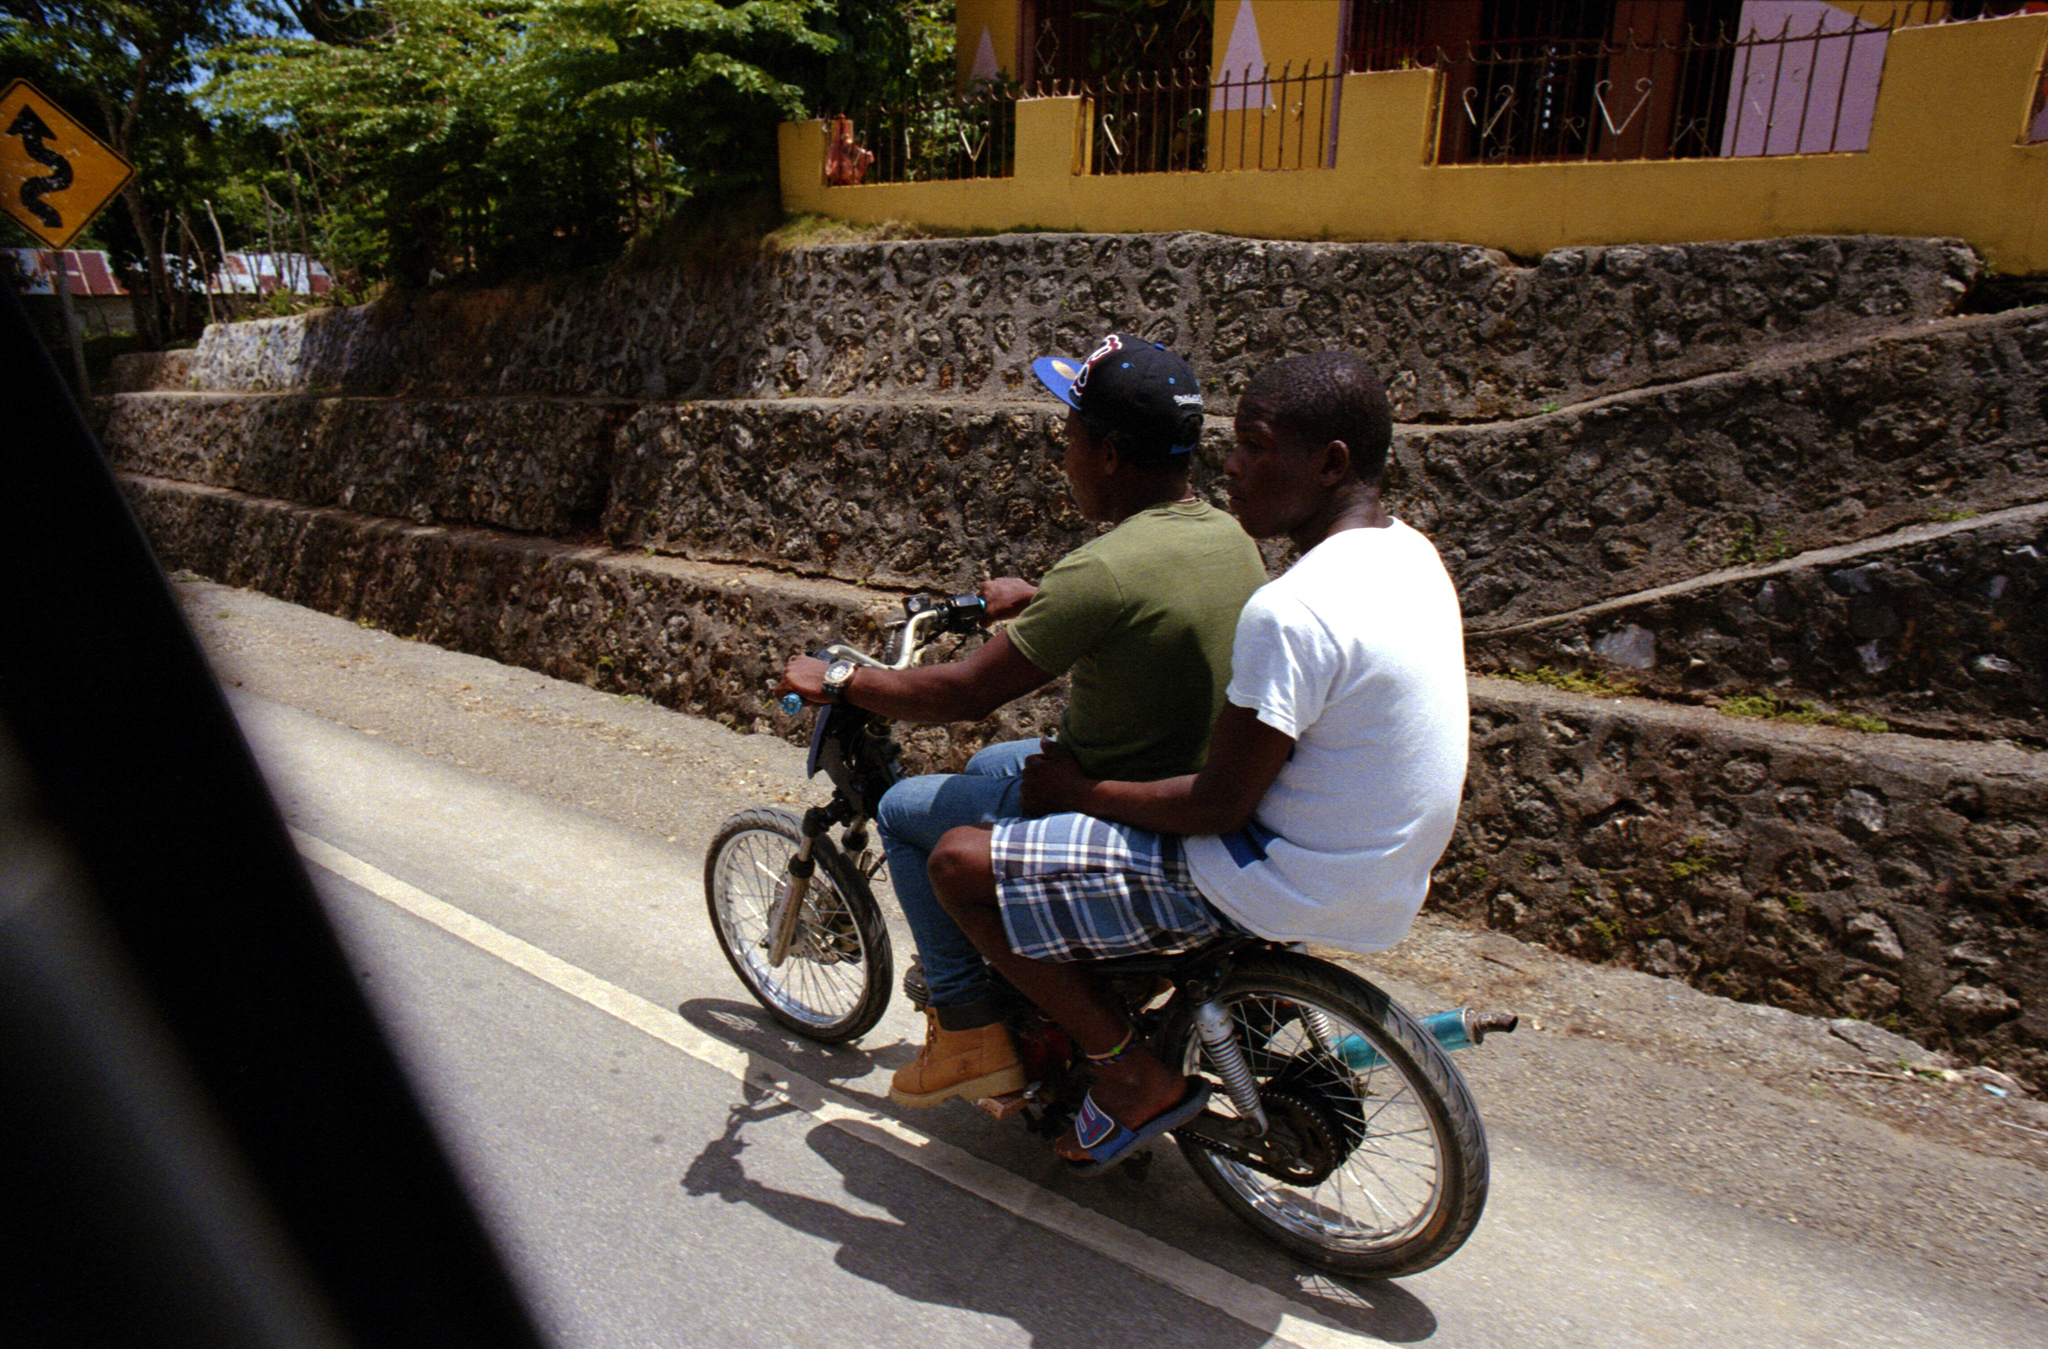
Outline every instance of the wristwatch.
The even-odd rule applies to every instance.
[[[823,692],[829,701],[836,704],[842,701],[846,689],[857,667],[854,661],[842,658],[832,661],[823,678]]]

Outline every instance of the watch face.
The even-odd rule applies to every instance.
[[[829,666],[825,676],[825,682],[829,685],[841,685],[849,680],[855,668],[854,663],[850,661],[840,660]]]

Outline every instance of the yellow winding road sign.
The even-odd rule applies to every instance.
[[[24,80],[17,79],[0,92],[0,207],[52,248],[64,249],[134,174],[133,166]]]

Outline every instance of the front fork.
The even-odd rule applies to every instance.
[[[788,878],[780,896],[768,917],[767,928],[770,935],[767,958],[770,968],[778,968],[786,960],[799,928],[807,894],[816,871],[815,848],[818,839],[826,834],[833,821],[829,809],[814,807],[806,811],[802,823],[802,842],[787,864]],[[857,816],[849,825],[848,838],[861,834],[864,821]]]

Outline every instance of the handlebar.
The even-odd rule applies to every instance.
[[[888,646],[893,659],[881,660],[837,642],[816,653],[822,660],[845,659],[874,668],[903,669],[913,666],[934,637],[948,633],[964,633],[976,630],[986,617],[988,604],[977,594],[948,595],[920,592],[903,599],[904,619],[887,627],[899,630]],[[795,716],[805,707],[801,696],[793,692],[783,695],[779,705],[785,715]]]

